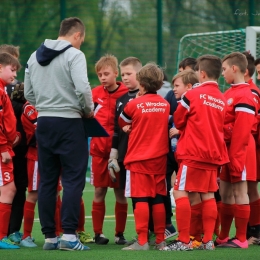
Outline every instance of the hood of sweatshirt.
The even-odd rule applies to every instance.
[[[41,44],[39,48],[36,51],[36,58],[38,63],[42,66],[46,66],[50,64],[53,59],[59,55],[64,52],[71,47],[74,47],[68,41],[64,40],[45,40],[45,42]]]

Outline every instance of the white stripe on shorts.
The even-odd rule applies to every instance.
[[[244,165],[244,170],[242,172],[242,181],[246,181],[247,179],[247,173],[246,168]]]
[[[125,192],[125,197],[130,197],[131,195],[131,182],[130,171],[128,170],[126,170],[126,177]]]
[[[33,185],[32,189],[33,191],[37,191],[38,189],[37,185],[38,187],[38,161],[35,161],[34,164],[33,180]]]
[[[185,190],[185,187],[187,175],[187,166],[185,165],[183,165],[181,173],[181,177],[180,179],[179,186],[178,190]]]

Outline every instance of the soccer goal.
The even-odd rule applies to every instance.
[[[246,27],[246,29],[242,29],[234,30],[203,33],[188,34],[181,38],[178,46],[177,69],[179,62],[188,57],[196,58],[202,55],[206,54],[210,54],[215,55],[222,58],[227,54],[237,51],[239,52],[248,51],[256,58],[260,57],[260,27]],[[219,84],[222,91],[225,91],[228,87],[222,75],[219,80]]]

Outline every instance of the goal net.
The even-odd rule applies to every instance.
[[[178,48],[177,65],[177,69],[179,62],[188,57],[198,58],[200,56],[206,54],[210,54],[215,55],[221,58],[228,54],[232,52],[238,52],[249,51],[255,58],[260,57],[260,27],[247,27],[246,29],[212,32],[204,33],[188,34],[181,38],[179,44]],[[221,91],[225,91],[228,87],[222,75],[219,80],[219,84]]]

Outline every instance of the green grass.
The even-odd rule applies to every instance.
[[[110,240],[109,244],[104,246],[92,244],[89,244],[91,250],[82,252],[83,251],[77,252],[61,251],[57,250],[53,251],[44,251],[42,248],[44,242],[44,238],[40,230],[40,224],[38,220],[35,221],[33,232],[33,237],[35,237],[37,246],[39,247],[31,249],[27,248],[22,248],[18,250],[0,250],[0,260],[9,260],[13,259],[24,260],[57,260],[72,260],[85,259],[104,260],[108,259],[125,260],[142,260],[147,259],[152,260],[156,259],[187,260],[211,260],[216,259],[227,260],[252,259],[259,259],[260,246],[250,246],[248,250],[240,249],[217,249],[214,251],[201,251],[195,250],[191,252],[162,252],[153,250],[147,251],[121,251],[122,246],[115,245],[114,240],[114,230],[115,226],[114,215],[114,197],[113,190],[110,189],[107,194],[106,201],[106,216],[103,229],[105,236],[109,238]],[[87,183],[84,192],[84,198],[86,210],[86,219],[85,228],[87,232],[93,234],[91,217],[91,207],[93,196],[93,187]],[[131,203],[129,200],[129,215],[126,227],[125,238],[130,239],[135,236],[135,232],[134,219],[132,213]],[[232,235],[234,235],[234,228],[232,228]],[[173,217],[173,223],[175,223],[175,218]]]

